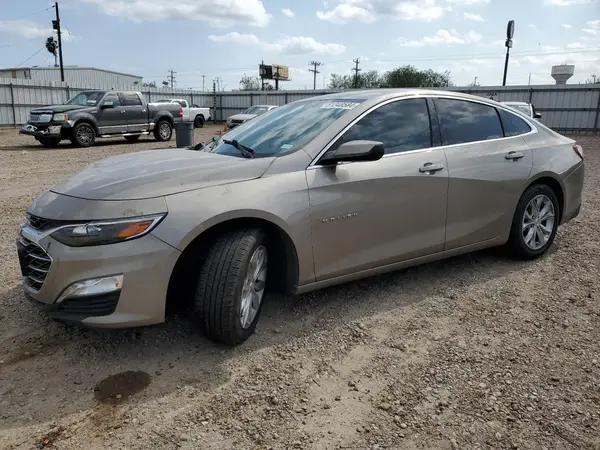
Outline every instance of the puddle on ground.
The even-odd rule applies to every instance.
[[[125,371],[108,377],[99,382],[94,389],[94,397],[101,403],[114,405],[119,404],[125,401],[131,396],[145,389],[150,383],[151,377],[148,373],[141,371]]]

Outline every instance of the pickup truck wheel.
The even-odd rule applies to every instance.
[[[89,147],[94,145],[96,136],[93,126],[85,122],[77,123],[73,129],[71,140],[74,146],[79,147]]]
[[[138,140],[139,139],[141,135],[133,135],[129,136],[124,136],[125,139],[130,142],[134,142]]]
[[[194,123],[194,127],[197,128],[202,128],[204,125],[204,121],[205,123],[203,116],[199,115],[195,117]]]
[[[245,341],[253,333],[261,311],[267,278],[268,255],[265,235],[260,229],[245,229],[228,233],[220,237],[209,250],[201,269],[195,296],[194,308],[199,321],[208,337],[214,341],[230,345],[238,345]]]
[[[42,146],[46,148],[56,148],[60,145],[61,139],[55,138],[43,138],[39,139],[39,141]]]
[[[157,141],[168,141],[171,139],[173,132],[173,127],[168,121],[164,120],[160,120],[156,125],[154,132],[154,136]]]

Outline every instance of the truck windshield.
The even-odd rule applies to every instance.
[[[104,96],[105,92],[99,91],[85,91],[78,94],[69,100],[64,104],[68,105],[89,106],[95,106],[100,99]]]
[[[317,99],[292,103],[271,110],[257,117],[238,126],[224,135],[223,139],[213,140],[207,147],[207,151],[231,156],[244,157],[238,149],[230,144],[225,143],[224,140],[237,142],[245,147],[253,149],[255,158],[275,156],[292,152],[306,145],[331,124],[350,110],[359,105],[364,100],[333,100]]]
[[[267,111],[268,109],[267,107],[257,106],[253,107],[252,107],[244,111],[243,114],[261,114]]]

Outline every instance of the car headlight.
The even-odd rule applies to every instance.
[[[58,230],[51,234],[53,238],[65,245],[73,247],[93,246],[111,244],[133,239],[141,237],[151,231],[166,215],[166,214],[146,216],[121,220],[97,221],[65,227]]]
[[[68,119],[68,114],[66,113],[57,113],[53,115],[52,120],[55,121],[67,121]]]

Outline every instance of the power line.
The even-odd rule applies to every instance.
[[[313,68],[308,70],[313,73],[314,78],[313,85],[313,90],[316,90],[316,77],[318,73],[321,73],[316,68],[322,65],[322,63],[318,61],[310,61],[309,64],[309,65],[314,67]]]
[[[50,9],[54,8],[54,5],[44,9],[33,12],[26,15],[18,19],[13,19],[5,21],[1,21],[5,24],[14,22],[18,22],[28,18],[34,15],[40,14],[40,13],[49,11]]]
[[[41,52],[41,51],[46,49],[46,47],[44,46],[38,50],[33,54],[29,57],[14,67],[16,68],[20,67],[22,65],[33,58],[35,56]]]

